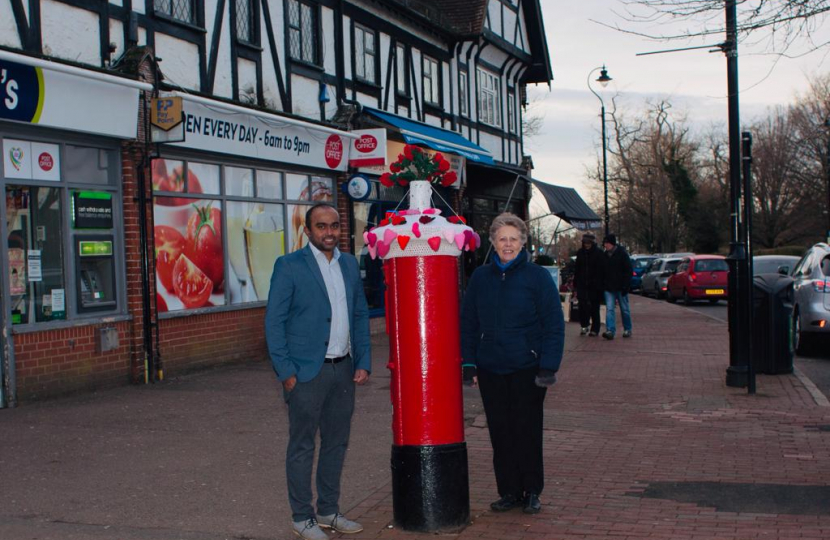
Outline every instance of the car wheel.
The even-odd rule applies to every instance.
[[[718,304],[719,300],[720,299],[714,298],[713,299],[709,299],[709,303],[712,305],[714,305]]]
[[[693,302],[693,300],[689,297],[688,292],[684,287],[683,294],[683,301],[685,306],[691,306]]]
[[[660,299],[661,297],[661,293],[659,288],[659,284],[655,284],[654,293],[654,294],[655,299]]]
[[[672,293],[670,288],[667,288],[666,295],[666,300],[670,303],[674,304],[677,300]]]
[[[793,334],[794,348],[797,355],[806,355],[809,351],[808,337],[803,333],[799,313],[797,309],[793,316]]]

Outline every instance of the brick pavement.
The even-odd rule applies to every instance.
[[[455,536],[461,539],[656,539],[665,540],[788,539],[830,539],[830,505],[818,508],[812,500],[787,511],[779,501],[764,505],[750,487],[785,498],[798,492],[798,486],[817,486],[825,497],[830,485],[830,433],[819,428],[830,424],[830,408],[820,405],[795,375],[757,376],[757,396],[724,385],[728,361],[728,336],[724,324],[677,306],[636,297],[632,298],[635,337],[611,341],[578,336],[577,324],[568,324],[567,350],[558,382],[546,401],[545,442],[546,480],[542,513],[531,517],[518,510],[496,515],[487,507],[496,497],[489,440],[482,416],[466,429],[470,466],[472,524]],[[363,521],[366,531],[349,538],[410,538],[418,535],[392,528],[391,486],[386,483],[351,510],[350,515]],[[651,498],[652,488],[677,485],[686,489],[670,498]]]

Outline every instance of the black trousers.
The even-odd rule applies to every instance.
[[[542,449],[543,435],[543,404],[547,389],[537,387],[534,382],[538,367],[503,375],[495,374],[482,369],[478,369],[478,379],[493,451],[493,461],[498,491],[500,496],[530,493],[540,494],[544,486],[544,470]]]
[[[602,292],[598,292],[587,289],[579,289],[577,292],[577,297],[579,301],[578,308],[578,312],[580,320],[580,326],[584,328],[589,326],[592,332],[599,333],[601,323],[600,318],[600,307],[602,300]]]

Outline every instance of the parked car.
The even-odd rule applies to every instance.
[[[694,255],[682,259],[672,275],[668,278],[666,295],[668,301],[673,303],[682,298],[685,305],[691,305],[694,300],[707,300],[713,304],[728,297],[727,281],[729,269],[728,265],[724,257],[717,255]]]
[[[789,276],[800,258],[795,256],[779,255],[766,255],[762,256],[757,256],[753,257],[753,275],[776,273]]]
[[[641,288],[642,282],[642,277],[644,274],[646,269],[652,261],[656,259],[656,256],[650,255],[632,255],[631,260],[633,272],[630,287],[633,292]]]
[[[793,270],[792,275],[795,281],[794,286],[794,309],[793,316],[795,349],[800,353],[804,353],[812,341],[821,334],[830,335],[830,245],[823,243],[818,243],[811,247],[803,256]]]
[[[664,296],[666,289],[666,285],[668,278],[680,262],[680,258],[657,258],[652,261],[646,269],[642,278],[641,289],[641,293],[645,296],[653,296],[658,299]]]

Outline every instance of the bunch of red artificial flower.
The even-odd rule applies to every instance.
[[[381,175],[380,182],[387,187],[392,187],[396,182],[402,186],[407,186],[410,181],[417,180],[423,180],[445,186],[452,185],[457,179],[457,174],[450,170],[450,164],[441,153],[437,153],[430,157],[419,147],[412,145],[406,145],[403,153],[399,155],[397,160],[390,165],[390,171]]]

